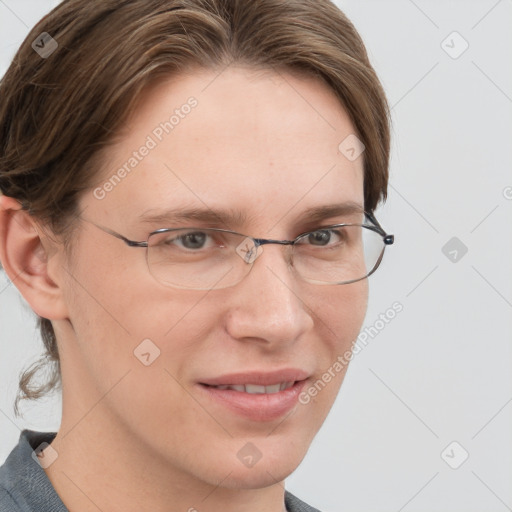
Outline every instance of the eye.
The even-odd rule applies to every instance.
[[[152,234],[149,240],[149,245],[154,255],[158,251],[162,256],[175,258],[178,257],[207,257],[218,256],[233,247],[235,242],[239,243],[238,237],[234,238],[229,232],[221,232],[217,230],[205,228],[183,228],[175,230],[164,230]]]
[[[179,236],[176,240],[180,242],[185,248],[190,249],[202,249],[208,236],[205,232],[194,232],[183,235]]]
[[[212,240],[212,236],[204,231],[190,231],[178,235],[174,234],[167,237],[163,240],[163,245],[170,247],[176,247],[191,250],[198,250],[208,248],[208,242]]]
[[[309,244],[317,246],[328,246],[330,242],[339,242],[341,238],[340,234],[340,230],[326,229],[321,229],[310,233],[306,237]]]

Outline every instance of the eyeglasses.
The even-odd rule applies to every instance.
[[[230,230],[196,227],[159,229],[150,233],[145,241],[133,241],[110,229],[82,218],[107,233],[125,242],[128,246],[146,248],[146,258],[150,274],[163,285],[177,288],[201,290],[220,289],[236,285],[247,275],[266,244],[278,244],[288,246],[288,263],[305,282],[321,285],[349,284],[366,278],[376,271],[382,260],[386,246],[394,244],[394,235],[385,232],[372,214],[366,212],[364,224],[337,224],[325,226],[303,233],[292,240],[277,240],[254,238]]]

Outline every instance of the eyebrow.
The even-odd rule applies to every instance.
[[[166,224],[170,226],[187,221],[196,221],[203,225],[218,226],[222,225],[229,229],[237,228],[248,223],[252,218],[242,211],[230,209],[219,209],[199,208],[193,207],[189,208],[166,209],[166,210],[153,208],[146,211],[141,215],[140,220],[143,224]],[[345,217],[364,214],[364,209],[362,205],[356,202],[349,201],[341,203],[324,205],[307,208],[297,217],[296,222],[298,224],[314,225],[328,218],[337,217]]]

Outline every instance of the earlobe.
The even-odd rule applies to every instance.
[[[48,271],[49,255],[45,247],[36,221],[27,211],[23,210],[19,202],[13,198],[0,195],[0,260],[5,271],[10,279],[37,315],[50,320],[55,320],[67,318],[67,311],[63,299],[62,289],[50,276]]]

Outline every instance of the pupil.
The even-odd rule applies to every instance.
[[[205,233],[201,233],[191,233],[183,236],[182,239],[184,246],[188,248],[201,248],[204,243],[206,235]]]
[[[330,232],[326,231],[316,231],[316,232],[309,235],[309,239],[312,244],[315,245],[323,245],[327,244],[330,240],[331,236]]]

